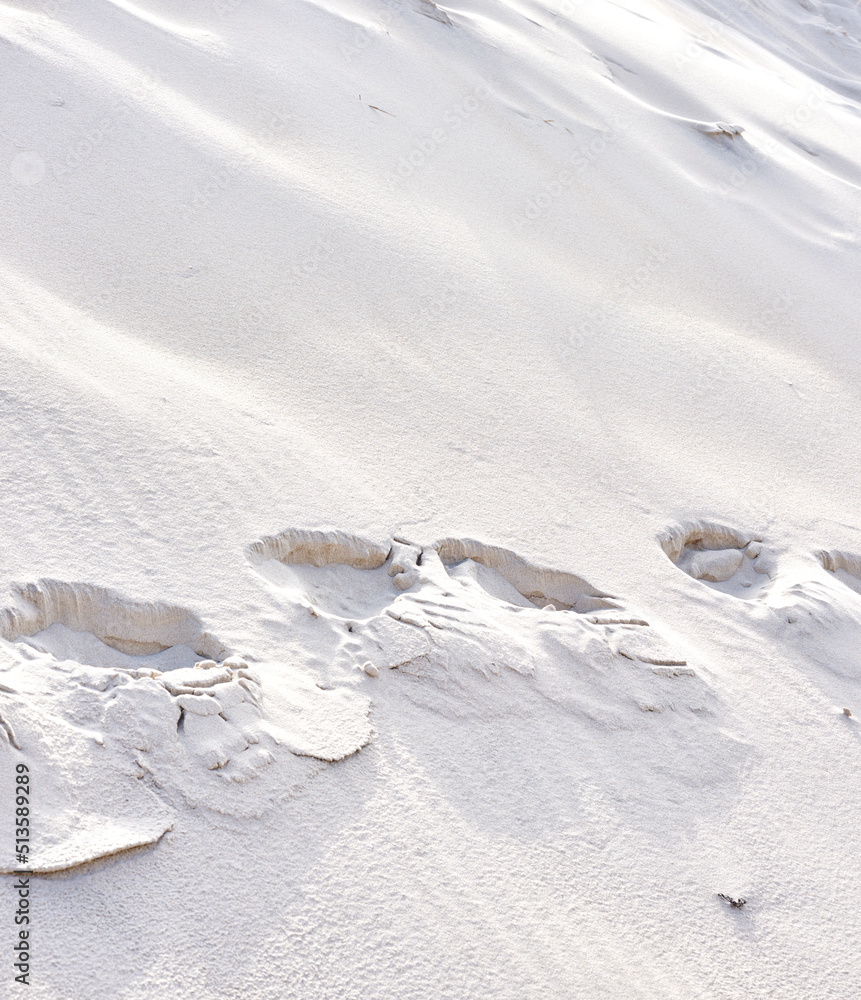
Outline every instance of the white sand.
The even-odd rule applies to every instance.
[[[861,352],[858,339],[861,209],[861,8],[852,0],[554,0],[549,4],[246,0],[8,0],[0,5],[3,126],[0,130],[2,507],[0,566],[0,802],[11,802],[15,763],[32,768],[34,868],[33,943],[30,996],[50,1000],[175,998],[297,1000],[698,1000],[856,998],[861,970],[861,652]],[[12,814],[0,808],[0,869],[14,868]],[[11,891],[0,946],[13,942]],[[19,989],[8,960],[0,993]]]

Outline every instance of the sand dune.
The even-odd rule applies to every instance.
[[[861,477],[858,324],[861,212],[861,10],[851,0],[564,0],[513,2],[205,0],[3,0],[0,15],[4,104],[0,324],[3,511],[0,539],[0,799],[25,761],[32,781],[33,991],[41,997],[359,998],[847,998],[858,992]],[[13,812],[1,809],[0,868],[15,869]]]

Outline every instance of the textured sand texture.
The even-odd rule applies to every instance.
[[[861,973],[861,349],[861,7],[853,0],[468,0],[458,5],[409,0],[7,0],[0,4],[0,210],[5,228],[0,255],[0,869],[12,901],[15,767],[25,762],[32,781],[32,995],[44,1000],[676,1000],[855,1000]],[[12,949],[12,903],[0,920],[0,948]],[[0,973],[0,996],[16,990],[11,962]]]

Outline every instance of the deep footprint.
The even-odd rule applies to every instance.
[[[55,871],[157,841],[173,824],[173,809],[182,804],[205,805],[225,813],[248,808],[239,797],[243,783],[262,777],[282,746],[298,764],[279,773],[279,794],[318,764],[298,765],[299,756],[334,761],[355,752],[370,739],[367,698],[352,692],[318,690],[312,683],[292,682],[283,693],[274,689],[275,719],[264,714],[261,679],[256,670],[204,629],[199,619],[186,609],[163,603],[133,602],[106,588],[42,580],[19,589],[16,605],[0,612],[0,737],[29,768],[50,805],[35,836],[30,867],[37,871]],[[279,678],[279,664],[266,664],[270,677]],[[15,863],[3,853],[0,868],[11,870]]]
[[[410,688],[413,698],[439,709],[444,702],[454,714],[483,710],[487,703],[486,680],[526,676],[533,690],[572,711],[582,712],[615,728],[630,709],[644,711],[707,710],[711,693],[692,667],[636,611],[574,574],[542,568],[507,550],[468,539],[448,539],[423,547],[402,537],[377,544],[338,532],[293,530],[250,546],[249,558],[283,601],[306,608],[317,621],[333,652],[333,673],[360,669],[373,678],[392,668],[420,683]]]
[[[720,524],[699,521],[670,528],[660,536],[659,541],[664,552],[677,567],[688,575],[714,589],[737,598],[748,599],[763,597],[771,582],[774,567],[764,550],[761,536],[747,534]]]

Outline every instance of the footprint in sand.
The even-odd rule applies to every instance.
[[[856,593],[861,594],[861,556],[837,550],[819,552],[818,557],[823,567],[842,583]]]
[[[700,521],[672,527],[662,534],[659,540],[664,552],[677,567],[693,578],[715,589],[737,598],[750,599],[764,596],[774,576],[774,564],[763,549],[762,538],[722,525],[705,521]]]
[[[424,547],[400,536],[385,542],[372,542],[342,533],[295,529],[250,545],[248,554],[257,571],[286,603],[305,608],[318,623],[318,641],[330,648],[334,673],[350,668],[376,678],[393,669],[419,683],[411,687],[412,697],[439,711],[444,702],[455,715],[483,708],[487,703],[486,681],[528,677],[534,691],[568,708],[617,727],[619,714],[635,708],[653,713],[684,706],[703,711],[709,698],[706,686],[687,663],[636,611],[572,573],[542,568],[508,550],[470,539],[446,539]]]
[[[31,867],[37,871],[54,871],[158,840],[173,824],[172,804],[191,803],[229,812],[242,806],[236,798],[243,783],[258,778],[275,760],[278,746],[298,756],[336,761],[360,748],[370,737],[367,699],[348,691],[322,692],[309,682],[292,684],[286,694],[273,689],[274,717],[264,713],[261,677],[246,661],[205,630],[196,615],[174,604],[132,602],[102,587],[45,580],[18,589],[16,605],[0,612],[0,741],[7,743],[4,765],[13,760],[27,763],[46,803],[34,841]],[[0,868],[11,870],[15,863],[2,854]],[[279,665],[267,664],[273,677]]]
[[[271,752],[260,747],[260,680],[241,657],[233,656],[223,644],[205,630],[194,614],[173,604],[130,602],[112,591],[89,585],[46,580],[20,588],[18,606],[4,610],[0,619],[0,633],[15,644],[18,655],[32,664],[35,659],[54,677],[64,677],[63,685],[52,685],[56,690],[84,688],[100,695],[100,715],[87,720],[106,737],[130,744],[155,741],[154,732],[146,733],[140,720],[159,731],[158,741],[163,745],[171,728],[182,737],[179,744],[184,754],[209,770],[227,769],[226,774],[237,780],[272,761]]]

